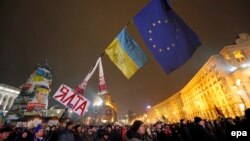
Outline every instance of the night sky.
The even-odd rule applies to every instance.
[[[132,18],[150,1],[148,0],[72,0],[0,0],[0,82],[11,86],[18,87],[25,83],[35,66],[44,59],[47,58],[52,70],[53,79],[52,86],[51,97],[59,87],[63,83],[73,88],[81,82],[94,64],[97,59],[115,37],[128,22]],[[186,85],[205,63],[211,55],[216,54],[225,46],[233,44],[238,34],[242,32],[250,33],[250,0],[172,0],[172,6],[175,11],[198,35],[202,43],[201,47],[197,50],[189,61],[171,74],[166,74],[150,53],[136,29],[135,25],[131,24],[128,29],[130,33],[147,55],[149,62],[142,68],[128,81],[106,55],[102,59],[107,87],[118,107],[118,114],[126,114],[129,109],[137,113],[141,113],[145,111],[147,105],[154,105],[164,100],[179,91]],[[89,82],[85,96],[92,101],[97,92],[98,86],[98,75],[94,75]],[[54,104],[62,105],[53,100],[50,100],[49,107]]]

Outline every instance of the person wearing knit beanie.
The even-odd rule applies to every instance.
[[[40,129],[42,129],[41,125],[39,125],[35,127],[33,132],[34,132],[35,135]]]
[[[134,121],[133,125],[131,127],[132,130],[136,131],[140,128],[143,123],[143,122],[139,120],[135,120],[137,121]]]
[[[145,130],[144,123],[142,121],[138,120],[136,120],[131,127],[127,132],[125,139],[125,141],[143,141],[144,139]]]
[[[35,127],[34,132],[35,137],[35,141],[45,141],[44,134],[44,130],[41,125],[37,125],[39,126]]]

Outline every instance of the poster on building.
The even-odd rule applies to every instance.
[[[27,126],[27,122],[21,121],[20,121],[16,123],[16,128],[26,128]]]
[[[74,92],[73,92],[71,88],[63,84],[62,84],[54,95],[53,98],[65,106],[70,108],[77,114],[81,116],[85,113],[88,108],[88,107],[90,104],[89,100],[85,98],[85,97]]]
[[[6,117],[10,120],[14,119],[18,119],[24,116],[25,115],[42,115],[46,108],[47,108],[48,102],[48,95],[50,91],[50,87],[52,80],[51,70],[47,63],[47,60],[46,60],[40,64],[38,64],[33,72],[30,76],[26,83],[21,86],[21,90],[19,95],[18,96],[15,100],[12,106],[6,115]]]
[[[59,120],[49,120],[48,124],[49,126],[58,125]]]
[[[47,87],[43,85],[36,85],[34,89],[33,93],[30,97],[29,102],[27,104],[26,111],[27,109],[26,113],[30,112],[32,113],[39,112],[39,110],[45,109],[47,107],[48,99],[49,90],[48,87]]]

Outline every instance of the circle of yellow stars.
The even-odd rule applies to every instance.
[[[152,35],[153,31],[154,30],[151,30],[157,26],[157,25],[162,24],[167,24],[169,23],[167,19],[163,20],[159,20],[161,19],[157,20],[156,22],[152,22],[152,27],[153,28],[148,30],[148,34],[151,35]],[[163,48],[159,47],[154,43],[154,39],[151,37],[150,36],[148,40],[154,44],[152,46],[153,48],[158,50],[158,52],[162,52],[163,50]],[[171,49],[172,48],[176,46],[176,45],[173,41],[171,45],[170,43],[170,45],[166,47],[166,51],[170,51]],[[179,39],[178,35],[177,34],[175,39],[177,40]],[[174,30],[177,32],[180,30],[177,28]]]

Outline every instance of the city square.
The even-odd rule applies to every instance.
[[[21,140],[52,141],[74,140],[79,141],[204,141],[222,141],[249,140],[250,111],[250,38],[249,1],[245,0],[198,1],[194,0],[190,1],[167,0],[117,1],[112,0],[104,2],[96,1],[36,1],[26,0],[22,1],[0,1],[1,17],[0,62],[2,67],[0,72],[0,141],[17,141]]]

